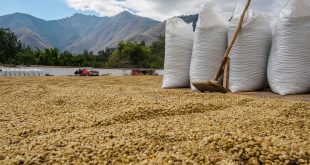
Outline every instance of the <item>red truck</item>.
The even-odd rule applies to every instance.
[[[80,69],[76,71],[75,70],[75,75],[82,76],[99,76],[99,71],[93,70],[88,70],[85,68],[81,69]]]

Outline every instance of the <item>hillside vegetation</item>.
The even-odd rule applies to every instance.
[[[165,21],[161,22],[132,14],[128,12],[123,12],[111,17],[105,17],[89,16],[81,14],[74,14],[73,16],[58,20],[48,21],[37,18],[26,14],[18,13],[2,16],[0,16],[0,27],[11,29],[17,36],[20,41],[33,49],[39,48],[38,49],[43,50],[46,48],[57,48],[61,51],[69,51],[73,53],[81,53],[85,50],[97,52],[108,47],[117,47],[120,41],[127,41],[144,42],[149,46],[161,36],[165,35]],[[194,15],[184,15],[179,17],[188,23],[193,23],[193,28],[195,29],[198,18],[198,14]]]
[[[116,48],[106,48],[105,50],[101,50],[96,53],[86,50],[82,53],[76,54],[66,51],[61,52],[58,48],[46,48],[43,50],[37,49],[33,50],[29,47],[22,46],[22,44],[17,38],[14,33],[7,29],[0,29],[0,44],[0,54],[0,63],[4,64],[23,65],[69,66],[95,67],[108,68],[155,68],[153,69],[163,68],[164,60],[164,48],[165,44],[164,37],[160,36],[158,40],[154,42],[149,46],[146,45],[145,42],[133,42],[121,41]]]
[[[163,68],[164,63],[165,41],[165,22],[160,22],[147,18],[137,16],[127,12],[123,12],[111,17],[104,17],[88,16],[80,14],[76,14],[71,17],[53,21],[47,21],[34,17],[30,15],[17,13],[0,17],[0,24],[2,38],[2,42],[0,56],[0,63],[4,64],[23,65],[42,65],[65,66],[97,67],[108,68]],[[193,29],[195,29],[198,15],[190,15],[186,16],[178,16],[188,23],[193,23]],[[8,27],[11,29],[1,28],[1,27]]]

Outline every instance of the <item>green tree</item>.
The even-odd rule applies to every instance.
[[[90,51],[84,50],[84,52],[79,56],[81,56],[83,60],[82,65],[83,66],[87,67],[88,66],[94,67],[95,62],[95,58],[92,51]]]
[[[118,47],[114,49],[108,48],[104,50],[99,51],[96,55],[91,51],[86,50],[82,53],[78,54],[73,54],[68,51],[60,52],[60,50],[56,48],[47,48],[43,50],[37,49],[33,51],[30,47],[24,47],[14,34],[8,29],[0,29],[0,63],[7,63],[19,65],[19,64],[26,65],[30,65],[34,64],[39,65],[71,66],[96,67],[125,68],[155,68],[153,69],[163,68],[164,63],[165,41],[165,37],[160,35],[159,39],[150,46],[149,46],[143,41],[139,43],[135,42],[127,42],[123,41],[119,42]]]
[[[146,46],[144,42],[140,43],[132,42],[127,42],[121,41],[118,46],[117,50],[113,52],[111,57],[109,60],[108,65],[109,67],[118,68],[145,68],[147,67],[146,62],[151,52],[150,48]]]
[[[108,61],[111,56],[113,52],[113,49],[107,47],[105,50],[102,50],[98,51],[98,55],[97,60],[98,60],[103,63],[109,62]]]
[[[147,66],[150,68],[157,69],[162,69],[164,67],[165,49],[165,38],[164,36],[160,36],[157,41],[153,42],[151,46],[150,47],[152,52],[147,62]]]
[[[74,66],[73,59],[73,54],[68,51],[64,51],[63,53],[60,53],[59,60],[60,65],[63,66]]]
[[[38,65],[46,65],[45,59],[45,55],[44,52],[39,49],[36,49],[34,52],[34,54],[37,66]]]
[[[22,50],[22,46],[20,41],[17,38],[15,34],[8,29],[6,29],[0,28],[0,63],[14,63],[15,58],[18,53]]]
[[[45,64],[46,65],[52,65],[59,66],[60,64],[59,58],[60,54],[60,53],[59,49],[55,48],[46,48],[44,53],[45,55],[45,60],[44,58]]]
[[[17,53],[16,58],[15,56],[14,64],[19,65],[29,65],[27,66],[31,65],[36,64],[36,59],[34,54],[31,48],[29,47],[24,48],[22,51],[21,51]]]
[[[122,53],[126,45],[127,44],[123,41],[119,42],[117,49],[114,51],[109,59],[108,63],[108,67],[115,68],[129,68],[130,66],[130,56],[129,58],[128,54],[124,54]]]

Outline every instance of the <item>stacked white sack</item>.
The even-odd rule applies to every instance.
[[[276,93],[283,95],[294,94],[298,94],[310,92],[310,8],[309,1],[303,0],[289,0],[287,4],[282,11],[278,20],[275,25],[273,41],[271,53],[268,66],[268,78],[271,89]]]
[[[7,76],[7,69],[3,68],[5,69],[2,69],[2,73],[1,76]]]
[[[164,72],[163,83],[162,88],[176,88],[189,87],[190,85],[189,71],[192,51],[194,34],[193,29],[191,24],[185,23],[182,19],[178,18],[172,18],[167,20],[166,25],[166,33],[165,57]]]
[[[267,67],[271,44],[271,37],[272,37],[270,25],[270,17],[262,13],[256,12],[249,10],[246,17],[240,33],[233,47],[230,55],[231,61],[230,66],[230,70],[229,89],[233,92],[239,92],[254,91],[264,89],[267,85]],[[231,38],[236,29],[239,19],[235,17],[231,22],[231,25],[229,31],[229,38]]]
[[[25,73],[25,69],[21,69],[21,76],[26,76]]]
[[[40,72],[39,69],[34,69],[34,76],[40,76]]]
[[[40,70],[40,75],[38,76],[44,76],[44,72],[41,68]]]
[[[225,19],[223,13],[214,4],[210,3],[206,3],[203,8],[203,9],[199,14],[199,19],[197,23],[194,40],[193,51],[190,68],[190,78],[191,82],[198,80],[211,80],[219,67],[223,58],[227,45],[228,20]],[[191,85],[192,91],[197,89]]]
[[[13,69],[9,68],[7,71],[7,76],[11,77],[11,76],[15,75],[13,73]]]

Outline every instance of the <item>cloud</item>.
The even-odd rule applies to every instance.
[[[163,20],[174,16],[186,14],[192,14],[197,12],[204,0],[65,0],[66,4],[70,7],[76,10],[87,11],[93,11],[97,13],[102,16],[111,16],[116,14],[122,11],[129,11],[133,12],[138,15],[155,19],[159,20]]]
[[[124,8],[119,4],[121,3],[120,1],[112,0],[65,0],[66,4],[70,7],[76,10],[87,11],[93,11],[103,16],[111,16],[116,14],[122,11],[124,11]]]
[[[125,11],[129,11],[141,16],[155,19],[160,20],[164,20],[171,17],[181,15],[194,14],[198,13],[199,10],[203,3],[207,1],[212,1],[218,3],[224,11],[233,12],[237,2],[243,1],[245,0],[65,0],[66,4],[70,7],[76,10],[87,11],[93,11],[97,13],[102,16],[112,16],[120,12]],[[259,9],[265,11],[269,11],[276,7],[275,6],[277,1],[284,1],[282,0],[271,1],[269,0],[256,0],[251,2],[254,9]]]

